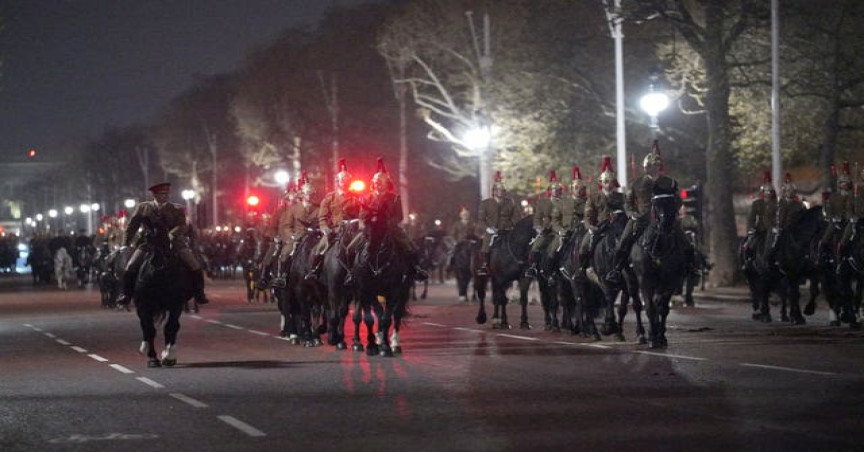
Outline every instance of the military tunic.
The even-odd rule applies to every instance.
[[[576,229],[582,225],[587,197],[568,197],[561,200],[553,210],[551,215],[552,221],[552,227],[555,233],[555,237],[548,249],[550,255],[560,249],[564,237],[569,233],[573,233]]]
[[[556,208],[560,209],[561,198],[543,198],[538,203],[534,214],[533,223],[535,230],[537,230],[539,235],[534,241],[531,248],[531,253],[542,252],[550,245],[554,238],[552,226],[552,213]]]
[[[823,207],[823,214],[824,220],[828,223],[820,241],[820,247],[826,245],[830,244],[836,231],[844,231],[850,216],[854,215],[856,210],[855,201],[855,197],[850,193],[845,193],[841,191],[840,193],[832,194]]]
[[[460,220],[456,222],[451,226],[450,235],[453,239],[455,243],[458,243],[467,240],[471,237],[476,236],[475,226],[473,221],[469,220],[467,221]]]
[[[748,217],[747,224],[748,234],[762,234],[770,231],[776,226],[777,200],[773,198],[766,199],[762,198],[753,201]]]
[[[597,228],[604,226],[608,223],[611,218],[613,213],[617,212],[624,213],[625,196],[622,193],[615,191],[607,193],[602,190],[590,194],[585,204],[585,212],[583,222],[586,227],[590,232],[584,236],[580,246],[583,254],[587,252],[590,245],[591,237]]]
[[[125,244],[139,246],[144,245],[144,234],[136,238],[139,228],[143,227],[148,230],[155,227],[160,228],[167,233],[175,250],[188,247],[184,238],[187,225],[186,217],[182,207],[178,204],[167,202],[160,207],[155,201],[145,201],[138,204],[125,229]]]
[[[346,193],[340,193],[336,190],[327,194],[320,204],[318,212],[319,228],[325,233],[313,249],[313,253],[318,254],[323,254],[330,245],[329,241],[328,230],[338,232],[341,228],[343,222],[359,218],[360,210],[360,204],[356,196]]]
[[[505,197],[498,200],[493,197],[483,200],[480,204],[478,215],[478,221],[481,227],[484,231],[481,248],[481,252],[488,253],[492,238],[495,233],[512,229],[514,225],[514,220],[517,214],[517,210],[515,202],[510,198]]]
[[[280,256],[280,260],[284,261],[294,252],[294,248],[301,238],[307,233],[307,229],[316,226],[319,218],[318,213],[319,205],[309,202],[300,202],[291,206],[282,213],[279,219],[278,230],[278,234],[283,242],[283,246]]]

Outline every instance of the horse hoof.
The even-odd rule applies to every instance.
[[[345,350],[347,349],[347,345],[343,342],[340,342],[336,344],[336,349],[339,350]]]
[[[847,310],[844,310],[841,314],[839,320],[843,323],[850,323],[850,324],[856,321],[855,316],[853,313]]]
[[[544,325],[544,331],[550,332],[553,330],[553,326],[549,324],[545,324],[547,325]],[[521,326],[524,325],[524,321],[523,323],[519,325]]]
[[[401,354],[402,352],[402,350],[401,346],[396,346],[392,347],[392,352],[395,354]]]
[[[383,357],[393,357],[394,355],[392,350],[388,349],[382,349],[379,353],[380,356]]]
[[[161,362],[162,365],[168,367],[172,367],[175,365],[176,365],[177,360],[175,359],[163,359]]]
[[[501,329],[503,329],[507,330],[512,329],[512,326],[508,323],[504,323],[502,322],[499,327]],[[530,329],[530,326],[526,326],[528,327],[523,327],[523,329]]]
[[[463,302],[467,301],[467,297],[465,296],[459,296],[458,299],[459,302]]]
[[[815,304],[811,303],[809,303],[805,306],[804,311],[803,311],[805,315],[810,316],[814,314],[815,312]]]
[[[791,322],[791,320],[789,316],[785,314],[781,314],[781,321],[784,322]]]
[[[364,349],[363,345],[359,344],[355,344],[352,346],[352,350],[356,352],[360,352],[364,351]]]
[[[371,345],[367,347],[366,352],[367,356],[375,356],[377,355],[379,351],[377,346],[375,346]]]
[[[152,358],[148,361],[148,368],[156,368],[163,367],[161,363],[158,359]]]
[[[644,336],[639,336],[638,341],[638,342],[640,345],[644,345],[648,343],[648,341],[646,337]]]
[[[143,355],[146,355],[147,349],[147,342],[143,341],[142,341],[139,347],[138,352]]]
[[[764,323],[770,323],[772,322],[772,318],[770,314],[765,314],[761,315],[759,320]]]
[[[806,321],[803,317],[799,315],[800,316],[794,316],[791,320],[791,324],[794,325],[805,325]]]
[[[479,324],[485,324],[487,320],[487,316],[484,314],[479,314],[476,319],[476,323]]]

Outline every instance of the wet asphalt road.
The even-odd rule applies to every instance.
[[[32,289],[24,279],[5,278],[0,284],[0,450],[341,450],[466,451],[613,450],[862,450],[864,435],[864,333],[828,326],[824,307],[803,326],[753,322],[742,290],[698,292],[696,308],[674,308],[669,320],[669,349],[654,352],[635,342],[633,315],[625,323],[626,340],[593,342],[568,334],[543,331],[540,306],[528,306],[533,329],[494,330],[474,322],[478,305],[456,301],[453,285],[430,285],[430,297],[413,303],[412,314],[402,336],[403,354],[391,359],[324,346],[310,349],[278,339],[279,317],[273,304],[245,303],[240,282],[217,281],[207,289],[213,302],[196,315],[183,315],[179,341],[179,364],[174,368],[149,369],[137,351],[140,334],[135,314],[99,309],[97,293],[91,290]],[[519,306],[509,305],[507,314],[516,319]]]

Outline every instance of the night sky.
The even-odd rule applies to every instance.
[[[37,148],[43,158],[58,157],[63,144],[98,135],[106,125],[123,125],[149,121],[175,96],[191,86],[195,76],[229,72],[240,67],[248,52],[276,37],[287,27],[313,28],[327,10],[337,6],[365,3],[372,0],[0,0],[0,10],[5,26],[0,37],[2,60],[0,80],[0,161],[24,160],[28,149]]]

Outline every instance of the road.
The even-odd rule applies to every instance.
[[[626,342],[590,342],[578,336],[543,331],[540,306],[528,307],[534,329],[501,331],[474,322],[478,305],[457,302],[453,285],[430,285],[430,298],[413,303],[408,324],[402,335],[403,354],[388,359],[329,347],[305,348],[279,339],[279,319],[273,304],[246,304],[240,282],[216,281],[208,289],[212,303],[181,319],[177,367],[149,369],[137,350],[141,337],[134,313],[100,310],[95,290],[32,289],[24,279],[5,278],[0,286],[0,450],[294,450],[527,451],[550,450],[861,450],[864,439],[864,332],[829,327],[823,305],[805,327],[752,322],[742,291],[697,293],[696,308],[674,308],[669,319],[669,348],[658,353],[636,343],[631,314],[625,325]],[[519,310],[511,304],[511,318]]]

